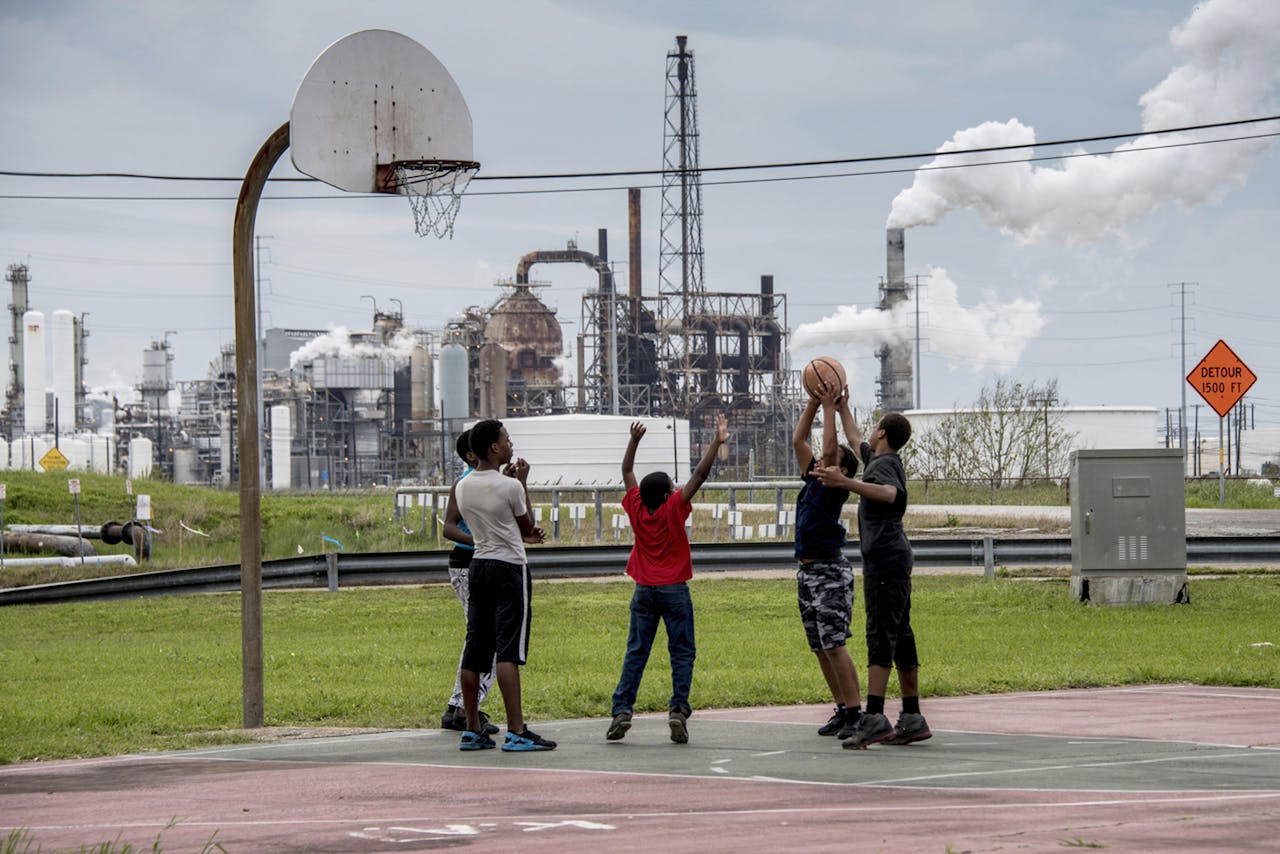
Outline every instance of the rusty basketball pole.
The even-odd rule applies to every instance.
[[[257,465],[261,440],[255,290],[251,248],[258,206],[270,172],[286,149],[293,148],[293,165],[304,174],[349,192],[398,194],[409,197],[416,234],[451,235],[462,192],[480,164],[472,160],[472,125],[469,110],[454,79],[434,55],[412,39],[389,30],[364,30],[335,41],[312,64],[295,95],[289,119],[267,138],[251,163],[240,189],[233,224],[233,267],[239,496],[243,726],[256,729],[264,724],[262,596],[261,468]]]

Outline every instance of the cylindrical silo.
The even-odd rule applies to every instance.
[[[411,351],[410,364],[411,388],[411,418],[415,421],[420,422],[432,419],[434,415],[434,362],[429,352],[424,347],[416,347]]]
[[[142,381],[139,387],[142,396],[142,400],[148,411],[154,410],[157,401],[163,401],[172,387],[171,360],[167,344],[163,342],[152,342],[151,346],[143,352],[143,372]]]
[[[198,485],[203,483],[203,479],[200,474],[200,464],[198,452],[195,448],[176,448],[173,455],[174,471],[174,482],[183,485]]]
[[[219,459],[220,465],[219,482],[224,488],[229,487],[232,481],[232,439],[231,418],[229,414],[223,413],[219,428]]]
[[[58,446],[60,451],[68,460],[68,469],[79,470],[89,470],[89,447],[85,439],[72,436],[61,436]]]
[[[286,490],[291,488],[291,447],[292,433],[290,408],[286,405],[277,405],[270,408],[271,484],[273,489]]]
[[[55,405],[57,431],[64,433],[74,431],[76,424],[76,397],[75,388],[76,366],[76,352],[75,315],[70,311],[62,309],[53,312],[49,322],[51,352],[50,361],[52,386]]]
[[[149,477],[153,467],[153,441],[143,437],[130,438],[128,445],[129,449],[128,469],[130,478],[135,479]]]
[[[46,365],[44,345],[45,318],[43,312],[31,310],[23,315],[24,333],[23,341],[24,389],[24,432],[29,433],[43,433],[46,429]]]
[[[465,419],[470,416],[469,403],[468,361],[466,348],[460,344],[450,343],[441,348],[440,363],[441,414],[446,419]]]

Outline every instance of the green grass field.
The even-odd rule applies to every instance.
[[[414,506],[405,518],[394,518],[394,491],[385,489],[360,492],[263,494],[261,504],[263,557],[269,560],[322,552],[324,534],[340,541],[347,552],[388,552],[445,548],[420,507]],[[141,479],[133,483],[134,494],[150,494],[155,518],[152,559],[132,572],[239,562],[238,493]],[[77,519],[65,472],[9,471],[0,478],[7,488],[4,524],[73,524]],[[912,503],[1065,506],[1067,493],[1059,486],[1040,484],[996,490],[980,483],[910,481]],[[73,472],[81,480],[80,520],[87,525],[129,520],[130,505],[122,477]],[[7,567],[0,574],[0,586],[8,587],[126,573],[127,566],[101,567]],[[1022,528],[1026,520],[908,513],[908,531],[967,526]],[[1227,507],[1280,509],[1280,502],[1269,487],[1238,480],[1228,483]],[[714,522],[707,507],[694,513],[693,539],[702,542],[725,541],[729,536],[727,523]],[[565,518],[558,545],[595,544],[594,506],[577,529]],[[1216,481],[1187,481],[1187,507],[1218,506]],[[605,495],[602,542],[614,543],[609,517],[620,512],[618,492]],[[775,499],[774,489],[765,484],[753,495],[739,490],[737,501],[771,504]],[[778,521],[772,510],[745,511],[743,524],[754,525]],[[591,494],[565,491],[563,502],[592,502]],[[98,542],[99,554],[131,552],[126,545],[105,546]],[[724,501],[723,492],[714,498],[709,490],[702,496],[706,502]],[[784,494],[784,506],[793,506],[795,494]],[[208,536],[185,532],[183,525]],[[1065,529],[1043,533],[1065,534]]]
[[[0,762],[112,754],[246,740],[235,730],[241,723],[239,596],[228,594],[0,608]],[[1070,602],[1064,581],[985,580],[971,576],[924,576],[917,579],[913,615],[923,662],[921,683],[926,696],[1109,685],[1176,682],[1280,687],[1280,579],[1275,576],[1192,579],[1190,606],[1098,608]],[[265,707],[267,725],[399,728],[436,727],[452,684],[463,631],[462,611],[447,586],[264,593]],[[693,581],[699,651],[693,694],[695,708],[828,701],[816,663],[806,647],[795,604],[794,581],[706,577]],[[624,650],[631,585],[621,582],[536,583],[530,663],[524,670],[524,703],[530,720],[606,715]],[[638,700],[642,711],[665,708],[670,672],[661,636]],[[866,660],[861,638],[850,643],[855,662]],[[487,705],[501,719],[499,697]]]

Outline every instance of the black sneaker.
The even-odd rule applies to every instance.
[[[912,713],[902,712],[899,717],[892,736],[885,740],[885,744],[900,745],[905,745],[931,738],[932,734],[923,715],[919,713]]]
[[[613,716],[611,723],[607,731],[606,736],[607,740],[619,740],[623,738],[632,725],[632,713],[623,712]]]
[[[467,723],[465,711],[456,707],[449,706],[441,719],[441,728],[462,732],[467,731]],[[499,733],[499,727],[491,723],[489,718],[482,710],[479,714],[481,725],[481,730],[488,735],[493,735]]]
[[[557,746],[556,742],[542,737],[526,727],[525,730],[518,734],[508,732],[501,747],[502,751],[509,752],[524,752],[554,750]]]
[[[670,737],[673,742],[683,744],[688,742],[687,715],[677,710],[671,710],[669,713],[669,719]]]
[[[837,706],[827,723],[822,726],[818,731],[818,735],[823,736],[835,736],[845,726],[847,714],[847,707]]]
[[[886,741],[894,735],[894,728],[883,714],[863,713],[860,717],[853,735],[843,742],[842,747],[846,749],[865,749],[871,745]]]
[[[843,741],[851,737],[855,733],[862,714],[860,710],[852,710],[846,709],[846,716],[844,724],[836,734],[837,739]]]

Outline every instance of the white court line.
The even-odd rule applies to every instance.
[[[1267,694],[1243,694],[1198,690],[1191,690],[1191,685],[1184,688],[1180,686],[1161,689],[1154,688],[1144,693],[1157,693],[1168,696],[1184,696],[1200,698],[1215,698],[1249,700],[1269,702],[1280,702],[1280,692]],[[1135,693],[1139,689],[1132,689]]]
[[[1116,767],[1208,759],[1228,759],[1244,757],[1251,755],[1241,752],[1211,754],[1181,754],[1173,756],[1144,759],[1103,762],[1072,763],[1048,766],[950,773],[869,781],[861,784],[865,786],[890,785],[929,780],[954,779],[965,777],[978,777],[1008,775],[1086,768]]]
[[[850,805],[815,807],[762,808],[727,810],[639,812],[633,811],[598,813],[542,813],[523,815],[440,816],[435,815],[384,817],[294,819],[204,820],[175,822],[171,819],[93,824],[44,825],[23,824],[22,828],[29,831],[102,830],[179,827],[283,827],[307,825],[366,825],[371,822],[405,824],[441,821],[476,824],[482,821],[511,822],[530,820],[544,821],[555,818],[623,821],[641,819],[659,819],[719,816],[877,814],[894,813],[999,811],[1003,813],[1011,809],[1059,809],[1149,806],[1164,804],[1221,803],[1240,801],[1280,799],[1280,792],[1173,797],[1096,799],[1084,801],[1047,801],[1020,803],[902,805],[884,804],[861,806]],[[784,779],[758,778],[766,782],[793,782]],[[966,792],[973,790],[955,789],[947,791]],[[10,829],[1,824],[0,829]]]

